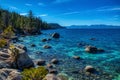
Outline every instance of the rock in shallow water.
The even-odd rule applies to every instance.
[[[31,47],[36,47],[36,45],[35,44],[31,44]]]
[[[44,45],[43,47],[44,49],[48,49],[53,48],[49,45]]]
[[[53,59],[52,58],[51,63],[56,64],[58,64],[59,60],[57,59]]]
[[[79,60],[80,58],[80,56],[73,56],[73,58]]]
[[[93,73],[94,71],[95,73],[95,68],[93,66],[89,65],[87,66],[86,66],[84,70],[87,72]]]
[[[45,42],[47,41],[47,39],[43,39],[40,41]]]
[[[40,65],[45,65],[45,62],[47,61],[40,59],[42,60],[37,61],[37,65],[42,66]]]
[[[58,33],[53,33],[52,36],[54,38],[60,38],[60,34]]]
[[[49,63],[50,64],[45,65],[49,68],[53,68],[53,65]]]
[[[97,48],[93,46],[87,46],[85,49],[86,52],[91,53],[104,52],[104,50],[99,48]]]

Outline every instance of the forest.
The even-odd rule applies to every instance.
[[[46,22],[42,20],[41,19],[40,17],[36,17],[34,16],[32,11],[31,10],[27,13],[29,14],[25,16],[19,14],[15,12],[11,12],[7,10],[5,10],[1,8],[0,9],[0,33],[1,33],[5,32],[6,33],[5,31],[12,31],[17,34],[19,35],[23,34],[22,35],[24,34],[29,35],[39,34],[41,33],[40,30],[44,29],[48,29],[52,28],[51,25],[50,25]]]

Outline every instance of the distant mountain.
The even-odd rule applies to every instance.
[[[57,23],[50,23],[47,25],[49,25],[51,29],[55,29],[62,28],[66,28],[62,26]]]
[[[105,25],[102,24],[98,25],[77,25],[65,26],[68,28],[75,28],[79,29],[77,28],[84,29],[109,29],[110,28],[111,29],[116,28],[114,29],[118,28],[117,29],[119,28],[120,30],[120,26],[109,25]]]

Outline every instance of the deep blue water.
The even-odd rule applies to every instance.
[[[118,74],[120,74],[120,29],[59,29],[55,30],[48,30],[42,31],[43,33],[42,35],[32,36],[21,37],[20,40],[23,40],[23,42],[18,42],[27,46],[29,54],[31,58],[36,60],[41,58],[47,60],[48,63],[52,58],[56,58],[60,59],[62,63],[61,64],[59,70],[62,72],[66,72],[66,73],[72,69],[76,70],[81,69],[82,69],[87,65],[92,65],[96,67],[97,69],[98,67],[102,70],[114,76]],[[104,49],[106,51],[103,53],[95,54],[91,54],[87,53],[84,51],[85,47],[77,45],[80,43],[83,43],[91,45]],[[44,38],[51,38],[50,34],[54,32],[58,32],[61,36],[60,39],[52,39],[51,41],[45,42],[40,41]],[[73,61],[75,60],[71,57],[75,55],[79,56],[83,59],[80,61]],[[50,49],[43,49],[43,47],[42,46],[46,44],[48,44],[52,46],[52,48]],[[37,51],[41,51],[44,53],[42,54],[36,54]],[[36,47],[32,47],[29,45],[34,44],[36,45]],[[92,38],[96,38],[96,40],[89,40]],[[79,80],[77,77],[73,80]],[[73,73],[73,77],[75,77],[75,76]],[[103,79],[106,80],[108,79]]]

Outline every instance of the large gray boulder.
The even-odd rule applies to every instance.
[[[24,70],[22,69],[27,68],[34,67],[34,63],[33,62],[28,55],[25,50],[22,49],[18,47],[15,46],[13,47],[13,46],[9,48],[11,49],[8,49],[8,53],[10,54],[10,57],[7,62],[10,63],[12,68],[20,69]]]
[[[10,68],[10,65],[5,61],[11,56],[9,54],[3,51],[0,51],[0,69],[3,68]]]
[[[4,69],[0,69],[0,80],[22,80],[22,77],[19,71],[15,69],[11,69],[3,68]]]
[[[4,61],[0,61],[0,69],[5,68],[10,68],[10,65]]]

